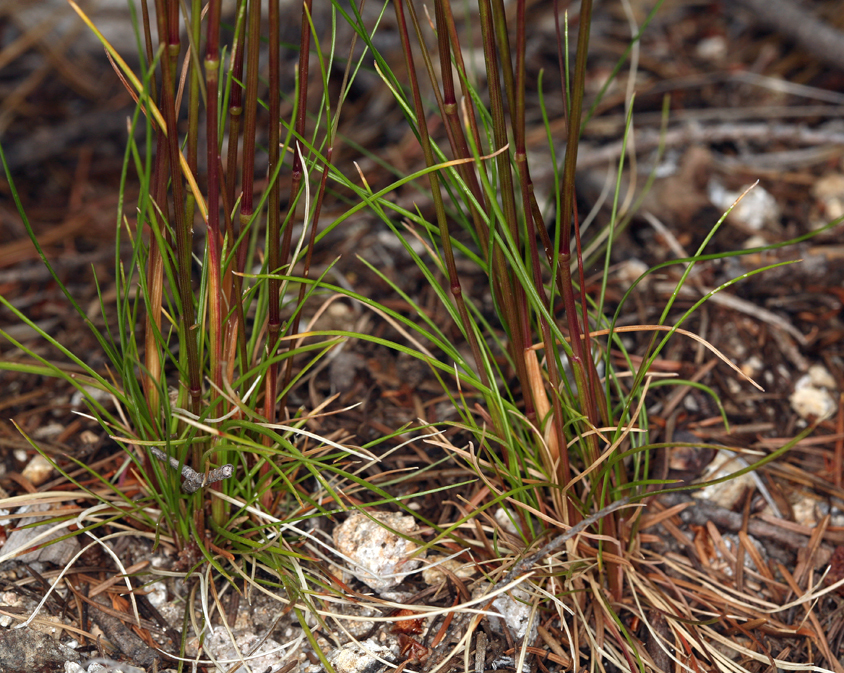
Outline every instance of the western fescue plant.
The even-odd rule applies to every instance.
[[[511,21],[502,0],[481,0],[459,21],[446,0],[427,5],[399,0],[365,11],[363,3],[303,4],[295,90],[281,89],[280,3],[239,0],[230,25],[221,16],[221,2],[158,0],[134,16],[140,65],[132,68],[75,3],[71,5],[102,40],[112,65],[136,101],[119,189],[134,181],[140,188],[137,203],[121,205],[117,220],[117,321],[100,331],[76,304],[110,361],[109,373],[95,371],[69,347],[40,332],[87,376],[74,376],[3,335],[37,362],[0,365],[65,379],[84,392],[91,413],[134,463],[132,488],[105,479],[83,491],[106,505],[91,522],[122,521],[182,554],[183,570],[207,569],[275,595],[294,609],[313,644],[307,609],[330,631],[328,594],[344,593],[334,570],[324,542],[301,527],[304,520],[356,507],[410,507],[391,493],[402,475],[373,478],[366,471],[379,460],[379,446],[408,430],[354,448],[351,437],[322,438],[307,425],[337,408],[289,409],[288,396],[333,348],[350,339],[368,340],[424,362],[450,399],[460,421],[418,428],[426,442],[476,475],[467,483],[434,489],[457,504],[458,519],[437,531],[424,547],[464,550],[464,560],[479,562],[493,584],[552,535],[625,498],[637,503],[666,483],[651,476],[649,435],[646,396],[654,386],[689,382],[654,380],[649,367],[699,303],[670,325],[668,301],[657,325],[616,328],[630,291],[609,316],[606,297],[612,243],[636,207],[619,212],[622,156],[610,221],[594,247],[604,253],[600,291],[587,295],[574,182],[580,134],[598,103],[583,109],[592,1],[582,0],[572,62],[567,21],[558,17],[558,73],[529,97],[526,72],[527,6],[518,0]],[[574,666],[583,653],[631,670],[654,666],[630,623],[639,618],[665,652],[685,669],[695,659],[724,658],[703,643],[723,640],[694,599],[682,594],[640,542],[641,508],[612,510],[588,531],[514,577],[531,590],[521,598],[558,615]],[[391,229],[448,314],[454,329],[441,327],[399,284],[362,259],[410,308],[405,314],[331,282],[331,266],[315,278],[311,261],[322,237],[362,211]],[[373,70],[392,93],[421,149],[425,165],[376,192],[364,176],[332,165],[344,102],[360,69]],[[393,340],[342,330],[302,331],[305,306],[330,303],[338,294],[375,311],[402,336]],[[549,204],[537,200],[526,144],[528,108],[532,100],[547,130],[547,161],[553,173]],[[458,260],[469,260],[486,278],[495,316],[481,310],[481,297],[464,294]],[[373,38],[386,12],[393,12],[404,62],[379,51]],[[619,335],[636,329],[654,335],[637,368]],[[561,99],[567,137],[554,137],[545,96]],[[476,33],[483,44],[483,74],[466,65],[464,55]],[[332,192],[352,204],[326,225],[320,215]],[[401,207],[394,195],[407,184],[421,190],[418,208]],[[723,218],[686,264],[680,287],[696,262],[713,258],[704,251]],[[657,4],[612,74],[616,77],[661,3]],[[734,593],[720,606],[738,612],[747,597]],[[666,634],[649,626],[654,613],[670,623]],[[515,533],[489,513],[501,508]],[[127,239],[133,252],[126,260],[118,254]],[[629,364],[619,372],[610,349]],[[469,636],[483,615],[473,615],[467,626]],[[339,35],[352,34],[351,47],[340,43]],[[21,321],[36,326],[4,300]]]

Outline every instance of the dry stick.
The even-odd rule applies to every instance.
[[[826,147],[844,145],[844,133],[822,129],[809,129],[793,125],[760,123],[721,123],[713,125],[703,125],[698,122],[684,124],[667,132],[663,141],[666,148],[683,146],[695,143],[716,143],[739,139],[745,142],[769,143],[774,140],[782,142]],[[619,141],[594,147],[584,143],[578,157],[577,169],[583,169],[604,165],[618,159],[623,149],[623,142]],[[660,142],[660,132],[656,129],[642,129],[634,132],[635,142],[640,152],[657,147]]]
[[[740,513],[731,511],[704,500],[694,500],[688,495],[676,492],[661,495],[659,501],[664,506],[669,507],[682,502],[695,503],[685,510],[685,522],[689,524],[705,525],[707,521],[711,521],[718,526],[734,532],[742,531],[742,517]],[[749,519],[747,533],[752,536],[758,538],[762,537],[777,540],[781,547],[785,546],[791,549],[801,549],[806,547],[808,534],[804,534],[789,529],[772,522],[760,519]],[[826,540],[830,540],[829,534]]]
[[[844,69],[844,34],[834,28],[826,21],[815,16],[804,7],[788,0],[740,0],[740,4],[751,10],[759,22],[771,27],[783,35],[795,41],[805,50],[831,65]]]
[[[207,474],[202,474],[197,472],[188,465],[181,465],[181,473],[185,480],[182,485],[183,492],[190,494],[205,486],[231,477],[234,469],[232,464],[226,464],[219,468],[211,470]],[[163,462],[169,463],[172,468],[178,470],[180,466],[180,461],[174,457],[168,455],[156,447],[148,447],[152,455]]]
[[[502,580],[493,584],[491,590],[497,584],[507,585],[522,574],[529,571],[534,565],[563,545],[567,541],[607,515],[629,504],[631,498],[625,497],[603,508],[596,513],[585,518],[565,532],[556,537],[534,554],[519,561]]]

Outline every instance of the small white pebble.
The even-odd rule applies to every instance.
[[[802,418],[807,419],[811,417],[823,418],[835,412],[836,402],[830,392],[836,389],[836,383],[832,376],[823,366],[816,364],[809,367],[809,372],[800,377],[794,386],[794,391],[789,399],[793,408]]]
[[[619,265],[618,271],[619,279],[624,283],[629,286],[633,284],[638,279],[649,270],[648,265],[636,258],[630,258]],[[647,277],[640,282],[640,287],[644,288],[650,279]]]
[[[502,507],[497,509],[494,515],[496,521],[505,531],[519,537],[520,533],[513,520],[517,520],[513,512],[508,509]]]
[[[695,50],[697,56],[710,61],[720,61],[727,55],[727,42],[724,36],[716,35],[700,40],[697,44]]]
[[[769,244],[768,239],[763,236],[758,234],[755,234],[746,239],[742,247],[745,249],[750,249],[754,248],[763,247]]]
[[[110,401],[111,397],[109,393],[98,388],[88,386],[84,386],[84,390],[87,396],[100,403],[103,404]],[[77,409],[85,406],[86,396],[82,391],[78,390],[71,395],[70,404]]]
[[[335,546],[340,554],[354,563],[349,572],[379,593],[397,586],[403,581],[405,575],[419,567],[421,560],[427,554],[423,552],[413,556],[419,546],[412,541],[392,532],[392,529],[410,538],[419,531],[413,517],[398,513],[372,512],[371,518],[361,513],[354,513],[343,523],[335,528],[333,535]]]
[[[391,662],[396,658],[390,649],[376,642],[372,637],[358,644],[354,641],[336,649],[327,655],[327,658],[337,673],[367,673],[380,663],[379,658]]]
[[[64,431],[66,426],[60,423],[48,423],[48,424],[40,426],[31,433],[32,437],[36,439],[47,439],[52,438],[60,434]],[[52,404],[56,404],[55,399]]]
[[[53,467],[47,459],[40,454],[36,454],[23,470],[21,474],[34,485],[39,486],[47,481],[50,477],[53,471]]]
[[[793,410],[806,420],[811,417],[820,418],[824,418],[832,414],[835,410],[836,406],[835,401],[826,389],[808,385],[806,385],[796,389],[789,398]]]
[[[475,571],[471,564],[465,564],[453,559],[441,556],[431,556],[426,561],[426,566],[422,572],[422,577],[426,584],[431,585],[437,585],[447,581],[447,574],[443,572],[443,568],[447,569],[460,579],[466,579],[471,578]]]
[[[752,474],[746,473],[742,475],[721,483],[708,486],[692,492],[692,497],[710,501],[726,509],[732,509],[747,490],[755,488],[755,482]],[[746,466],[745,462],[728,451],[724,450],[718,452],[711,462],[705,469],[699,481],[709,481],[722,478],[731,475]]]
[[[818,521],[820,510],[823,500],[810,493],[803,491],[797,491],[792,494],[792,498],[791,505],[795,521],[800,525],[812,527],[816,525]]]
[[[144,588],[147,592],[147,598],[154,607],[159,608],[167,602],[167,588],[164,582],[159,581],[148,585]]]
[[[816,199],[820,201],[823,206],[824,223],[828,220],[836,219],[844,215],[844,175],[836,173],[824,176],[815,182],[812,188],[812,192]]]
[[[87,673],[122,673],[122,669],[118,668],[112,668],[109,672],[109,669],[102,665],[98,663],[91,663],[88,668]]]
[[[760,357],[754,354],[749,357],[740,367],[741,371],[747,376],[753,378],[764,368],[764,364]]]
[[[507,594],[502,594],[493,601],[493,606],[500,612],[512,635],[517,639],[522,639],[527,633],[529,625],[531,628],[531,634],[528,638],[528,642],[533,642],[537,625],[536,619],[531,620],[532,607],[530,594],[522,589],[517,587]],[[488,617],[493,630],[501,631],[500,618]]]
[[[816,364],[809,367],[808,373],[811,384],[817,387],[826,388],[831,391],[837,389],[837,385],[835,380],[829,371],[823,366],[819,364]]]
[[[79,434],[80,440],[85,444],[90,445],[95,444],[99,439],[97,434],[89,430],[85,430]]]
[[[756,185],[737,203],[728,216],[728,220],[739,223],[754,231],[760,231],[767,223],[775,223],[779,218],[781,213],[775,198],[760,186]],[[735,192],[729,191],[722,185],[712,180],[708,186],[709,197],[713,205],[726,212],[742,194],[744,189]]]

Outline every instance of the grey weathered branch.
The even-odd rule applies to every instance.
[[[537,552],[517,562],[503,580],[497,583],[507,585],[520,575],[529,571],[538,562],[561,547],[565,542],[609,514],[621,508],[630,504],[630,497],[624,497],[582,520],[568,530],[554,538]]]
[[[182,484],[182,490],[186,493],[190,494],[205,486],[231,477],[233,473],[233,465],[228,464],[210,471],[206,474],[199,473],[187,465],[182,465],[181,469],[181,473],[185,480]],[[155,447],[149,447],[151,454],[163,462],[169,463],[172,468],[178,470],[180,465],[180,461]]]
[[[752,11],[758,21],[798,43],[802,48],[831,65],[844,70],[844,35],[827,22],[816,17],[803,5],[799,5],[789,0],[739,0],[741,4]]]

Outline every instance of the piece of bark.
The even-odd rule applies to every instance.
[[[90,618],[101,628],[108,640],[124,654],[129,662],[147,669],[151,667],[155,661],[160,660],[160,655],[131,630],[129,626],[121,620],[94,607],[89,613]],[[110,607],[105,597],[98,596],[91,600],[107,607]]]

